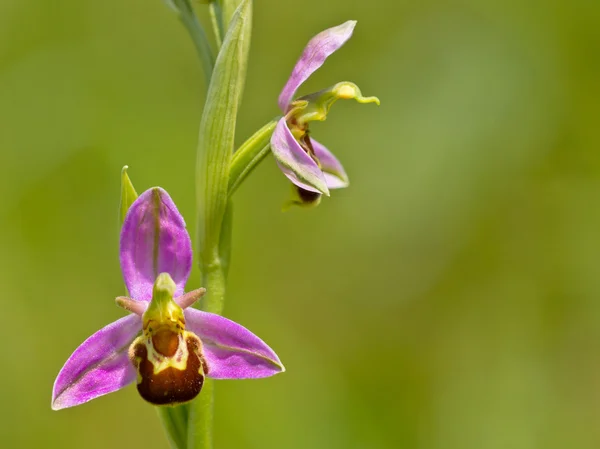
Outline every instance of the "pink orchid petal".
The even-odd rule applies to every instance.
[[[285,113],[296,91],[317,69],[321,67],[327,58],[341,47],[351,36],[357,21],[350,20],[338,26],[327,29],[318,34],[310,40],[296,64],[288,81],[280,94],[278,103],[281,110]]]
[[[169,274],[175,282],[177,287],[175,297],[183,294],[185,285],[190,273],[192,262],[192,252],[190,238],[186,229],[184,220],[167,192],[161,188],[156,187],[143,192],[131,206],[124,221],[121,233],[120,246],[120,259],[124,280],[131,297],[137,300],[146,301],[151,300],[153,285],[159,273],[165,272]]]
[[[78,347],[69,358],[57,376],[53,389],[52,400],[52,409],[57,410],[82,404],[100,396],[113,392],[122,388],[133,382],[136,378],[136,372],[128,357],[128,348],[132,341],[141,330],[141,319],[136,315],[129,315],[108,325],[91,336]]]
[[[288,179],[296,185],[306,190],[317,193],[329,194],[326,182],[322,172],[317,164],[304,150],[296,140],[289,129],[284,117],[277,124],[271,139],[271,149],[279,167]]]
[[[333,189],[346,188],[349,184],[349,179],[342,165],[336,157],[323,145],[311,137],[311,142],[316,156],[319,160],[328,188]]]
[[[218,315],[190,308],[185,310],[186,327],[200,338],[203,344],[204,352],[209,369],[207,377],[217,379],[242,379],[267,377],[284,371],[284,368],[275,352],[257,336],[239,324]]]

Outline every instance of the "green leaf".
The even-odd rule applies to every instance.
[[[197,233],[198,250],[201,271],[208,266],[219,265],[219,245],[223,219],[227,208],[230,164],[233,150],[237,115],[244,84],[249,49],[251,30],[252,0],[243,0],[233,18],[217,59],[207,94],[207,99],[200,125],[196,173],[197,191],[198,228]]]
[[[130,207],[133,202],[137,199],[138,195],[127,173],[128,166],[123,166],[121,174],[121,187],[120,210],[120,223],[122,224],[125,218],[126,214]]]
[[[229,182],[229,196],[231,196],[243,181],[251,172],[270,152],[270,140],[276,125],[279,118],[277,118],[267,124],[260,129],[243,144],[240,147],[234,154],[231,163]]]

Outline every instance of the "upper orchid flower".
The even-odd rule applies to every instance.
[[[376,97],[363,97],[358,87],[351,82],[341,82],[327,89],[292,100],[296,91],[318,68],[322,66],[327,58],[341,47],[352,36],[356,21],[348,21],[340,25],[323,31],[310,40],[296,64],[288,81],[280,94],[278,104],[285,116],[277,123],[271,141],[272,151],[281,170],[297,188],[297,204],[317,204],[322,194],[329,195],[329,189],[343,188],[349,186],[349,181],[342,165],[328,149],[310,136],[308,126],[310,121],[325,120],[332,104],[339,99],[354,99],[361,103],[380,103]]]
[[[117,304],[133,313],[104,327],[81,344],[69,358],[58,375],[53,388],[52,406],[54,410],[78,405],[100,396],[117,390],[137,380],[137,388],[143,398],[156,405],[175,404],[190,401],[200,392],[205,376],[217,379],[235,379],[268,377],[284,370],[279,358],[262,340],[241,325],[220,316],[188,307],[204,294],[204,288],[184,294],[184,287],[189,275],[192,263],[191,243],[183,219],[167,192],[159,188],[153,188],[143,193],[131,206],[123,224],[120,241],[120,259],[124,280],[131,297],[118,297]]]

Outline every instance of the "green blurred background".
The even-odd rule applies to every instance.
[[[268,380],[218,382],[216,409],[216,449],[529,449],[600,448],[600,61],[600,3],[589,0],[553,1],[322,1],[289,2],[257,0],[247,86],[237,135],[240,142],[277,113],[277,96],[308,39],[321,30],[352,18],[359,21],[354,37],[300,91],[305,94],[346,79],[357,83],[366,95],[379,95],[382,106],[337,103],[327,122],[313,126],[314,135],[338,154],[351,177],[352,187],[335,193],[317,209],[280,212],[290,188],[272,159],[267,159],[235,195],[234,241],[226,315],[251,328],[276,349],[289,371]],[[124,314],[112,300],[124,291],[118,261],[119,170],[127,163],[138,191],[157,184],[166,187],[193,228],[195,146],[204,90],[200,66],[184,29],[160,0],[66,0],[0,1],[0,190],[0,269],[2,286],[0,442],[5,448],[166,448],[155,410],[138,398],[133,387],[70,410],[50,411],[51,384],[66,358],[89,334]],[[195,271],[188,285],[197,288],[200,276]]]

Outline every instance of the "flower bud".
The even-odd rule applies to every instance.
[[[120,210],[120,220],[121,224],[122,224],[128,211],[133,202],[139,197],[127,173],[128,166],[123,166],[121,174],[121,187]]]

